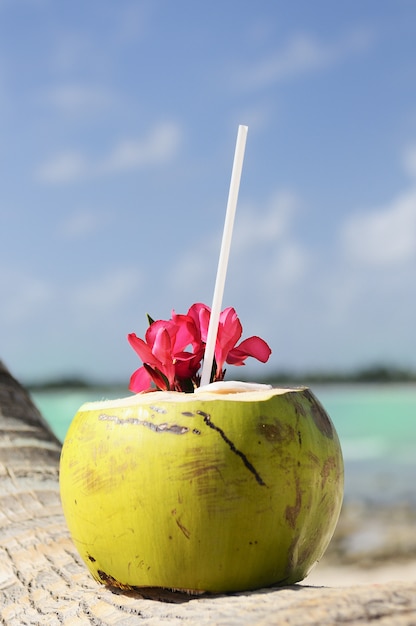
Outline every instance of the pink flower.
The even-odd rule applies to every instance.
[[[149,389],[153,380],[156,387],[163,390],[176,389],[180,380],[193,378],[200,367],[203,351],[200,346],[199,333],[191,317],[173,314],[172,320],[160,320],[152,322],[146,332],[144,341],[132,333],[127,336],[130,344],[143,362],[143,366],[134,372],[130,380],[130,389],[135,392],[139,392]],[[190,352],[185,350],[190,344],[198,351]]]
[[[253,336],[243,341],[237,346],[236,344],[242,336],[242,326],[240,321],[234,308],[229,307],[220,313],[218,330],[215,348],[216,373],[215,380],[221,380],[223,377],[223,367],[225,362],[233,365],[240,366],[245,365],[244,361],[249,357],[253,357],[262,362],[266,362],[271,354],[271,350],[266,342],[257,336]],[[200,330],[202,339],[205,343],[206,341],[211,310],[205,305],[199,303],[193,305],[188,313],[196,322],[200,324]]]
[[[200,381],[199,371],[204,354],[211,312],[209,307],[201,303],[194,303],[186,315],[179,315],[172,311],[172,319],[152,321],[145,335],[145,340],[140,339],[133,333],[128,335],[129,342],[143,362],[143,366],[134,372],[130,380],[130,389],[135,392],[150,390],[152,382],[160,390],[193,391]],[[253,357],[262,362],[266,362],[271,354],[271,350],[266,342],[257,336],[253,336],[237,344],[242,334],[242,326],[234,308],[228,307],[220,315],[215,350],[215,371],[212,380],[223,380],[225,372],[223,368],[225,363],[242,367],[248,357]]]

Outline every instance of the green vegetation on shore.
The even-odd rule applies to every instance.
[[[416,383],[416,371],[384,365],[376,365],[348,372],[332,371],[313,371],[301,373],[296,373],[284,370],[275,372],[264,377],[259,382],[276,385],[307,384],[320,384],[377,383],[381,384],[396,383]],[[128,384],[98,382],[93,382],[81,377],[62,377],[56,379],[26,384],[28,389],[34,391],[41,391],[91,389],[120,388],[121,392],[128,393]]]
[[[355,370],[351,372],[325,372],[313,371],[300,374],[285,372],[277,372],[268,377],[265,381],[270,384],[289,384],[293,383],[302,384],[332,384],[361,383],[378,383],[382,384],[395,383],[412,383],[416,382],[416,371],[406,369],[380,365],[377,365]]]

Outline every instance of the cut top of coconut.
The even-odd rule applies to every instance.
[[[267,384],[253,383],[238,381],[218,381],[199,387],[197,387],[194,392],[196,394],[206,393],[206,392],[218,394],[230,394],[254,391],[262,391],[271,390],[272,386]]]
[[[286,393],[303,391],[304,387],[300,388],[293,387],[283,388],[277,388],[267,384],[249,383],[238,381],[218,381],[196,389],[194,393],[188,393],[172,391],[157,391],[135,394],[124,398],[98,401],[85,403],[81,408],[82,411],[93,411],[99,409],[108,409],[125,406],[146,405],[153,405],[160,402],[190,402],[198,400],[211,400],[220,399],[226,401],[247,401],[245,402],[264,400],[276,395],[282,395]]]
[[[195,389],[194,394],[186,394],[191,396],[195,396],[199,399],[213,400],[219,397],[224,400],[237,401],[255,401],[264,400],[276,395],[281,395],[286,393],[300,390],[300,388],[278,388],[271,385],[258,383],[253,383],[238,381],[217,381]]]

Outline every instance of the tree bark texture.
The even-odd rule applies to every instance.
[[[58,479],[60,444],[32,402],[29,395],[0,362],[0,623],[11,626],[36,625],[100,626],[109,625],[130,626],[142,624],[180,624],[228,626],[311,625],[322,626],[340,624],[355,625],[364,624],[416,626],[416,583],[400,583],[339,588],[311,587],[304,585],[217,596],[208,595],[192,597],[177,593],[152,589],[128,593],[101,586],[92,579],[77,553],[68,534],[60,503]]]

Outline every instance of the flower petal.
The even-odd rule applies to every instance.
[[[151,386],[151,378],[148,373],[144,367],[141,367],[133,373],[130,379],[129,389],[134,392],[137,393],[148,390]]]
[[[177,354],[175,360],[175,377],[180,379],[193,378],[196,374],[200,368],[201,363],[204,353],[203,347],[194,354],[189,352],[182,352]]]
[[[153,352],[154,345],[158,338],[159,333],[162,329],[166,330],[169,335],[171,339],[171,343],[173,344],[177,330],[176,325],[170,320],[157,320],[152,323],[148,328],[145,335],[145,338],[148,345],[151,346]]]
[[[271,350],[267,343],[262,338],[255,336],[246,339],[233,349],[229,353],[226,360],[227,363],[235,365],[244,365],[244,360],[249,357],[253,357],[264,363],[267,361],[271,354]]]
[[[153,355],[157,358],[160,363],[164,365],[170,362],[173,362],[172,349],[172,344],[170,335],[168,331],[165,327],[160,327],[156,334],[154,339],[154,343],[152,347],[152,351]]]
[[[188,315],[193,319],[200,334],[201,341],[206,343],[209,323],[211,311],[207,305],[200,303],[194,303],[188,311]]]
[[[182,351],[188,346],[192,345],[194,349],[200,348],[201,341],[200,332],[193,318],[189,315],[178,315],[172,310],[172,320],[176,327],[176,332],[174,346],[174,350],[175,356],[177,352]]]
[[[144,367],[155,384],[157,388],[163,391],[170,390],[171,388],[171,384],[166,376],[157,368],[153,368],[146,364],[144,364]]]
[[[128,340],[131,346],[135,351],[143,362],[154,363],[155,360],[150,346],[143,340],[141,338],[137,337],[135,333],[129,333],[128,336]]]
[[[242,326],[234,308],[228,307],[220,315],[218,330],[215,349],[215,357],[217,364],[217,375],[219,375],[222,370],[224,363],[227,359],[229,353],[234,347],[237,342],[240,338],[242,333]]]
[[[229,307],[223,311],[220,315],[219,321],[218,336],[220,339],[223,349],[232,350],[242,335],[242,326],[234,308]]]

